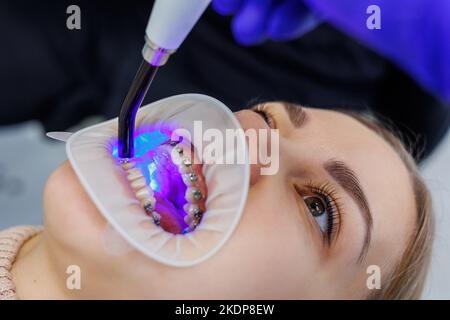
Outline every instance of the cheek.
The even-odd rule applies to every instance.
[[[69,163],[67,161],[55,171],[49,178],[45,187],[43,197],[45,217],[45,228],[49,234],[61,244],[72,247],[79,247],[88,248],[99,242],[99,236],[104,228],[105,222],[100,213],[91,201],[79,182]]]
[[[294,216],[299,214],[283,188],[272,188],[272,183],[260,181],[251,190],[243,217],[233,236],[217,256],[215,269],[222,269],[223,280],[222,285],[235,292],[242,295],[238,298],[299,298],[303,291],[309,291],[310,283],[318,264],[317,252],[308,238],[309,234],[305,231],[305,225],[300,223]],[[267,190],[276,190],[271,193]],[[223,266],[227,266],[225,271]]]

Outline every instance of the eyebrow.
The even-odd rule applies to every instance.
[[[308,118],[307,114],[304,110],[300,105],[288,102],[282,101],[284,102],[281,102],[285,110],[288,115],[291,122],[296,128],[298,128],[302,126],[307,122]]]
[[[371,234],[373,223],[372,214],[366,196],[354,171],[349,168],[344,162],[332,159],[324,163],[324,168],[328,173],[350,196],[356,203],[359,208],[364,221],[366,231],[362,249],[358,258],[358,263],[362,262],[367,253],[371,239]]]

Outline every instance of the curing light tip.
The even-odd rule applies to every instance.
[[[118,152],[119,158],[126,159],[134,158],[134,142],[135,120],[136,114],[144,99],[146,94],[157,71],[158,67],[150,64],[143,60],[137,72],[130,88],[121,108],[118,120]]]

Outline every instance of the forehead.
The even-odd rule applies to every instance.
[[[337,158],[343,161],[356,173],[368,200],[373,217],[372,245],[376,251],[390,252],[403,249],[415,220],[415,207],[413,193],[408,171],[405,165],[393,148],[381,137],[354,118],[340,112],[306,108],[309,119],[302,128],[295,129],[298,138],[321,146],[324,151],[323,162],[330,158]]]

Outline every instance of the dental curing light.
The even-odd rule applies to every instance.
[[[153,79],[159,67],[164,65],[167,61],[170,55],[175,52],[187,36],[209,4],[212,0],[156,0],[154,4],[146,30],[145,35],[145,44],[142,51],[143,60],[137,72],[130,88],[122,105],[118,119],[118,139],[119,143],[118,147],[119,157],[122,159],[134,158],[134,134],[136,113],[143,101]]]

